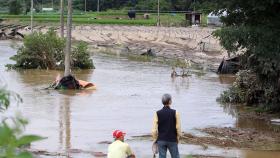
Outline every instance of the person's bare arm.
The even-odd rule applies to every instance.
[[[129,158],[136,158],[135,154],[133,153],[129,145],[127,143],[127,152],[126,150],[128,157]]]

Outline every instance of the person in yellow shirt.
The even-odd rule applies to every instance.
[[[119,130],[115,130],[113,133],[113,138],[114,136],[115,140],[113,143],[109,145],[108,149],[108,153],[107,158],[136,158],[130,147],[127,143],[124,143],[124,139],[125,133]]]
[[[167,149],[168,149],[170,153],[172,158],[180,158],[178,147],[179,139],[181,135],[181,126],[179,113],[175,110],[170,108],[171,102],[172,104],[172,99],[170,94],[164,94],[162,97],[162,103],[164,106],[161,110],[157,111],[154,116],[153,123],[152,135],[154,142],[158,143],[159,158],[166,158]]]

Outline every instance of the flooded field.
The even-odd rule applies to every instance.
[[[103,141],[112,141],[112,130],[119,129],[125,131],[127,140],[138,157],[143,158],[147,158],[152,156],[151,146],[152,142],[148,140],[133,139],[133,136],[145,135],[151,133],[152,123],[152,119],[154,112],[162,107],[161,102],[161,96],[165,93],[170,93],[173,97],[173,107],[181,113],[182,129],[185,132],[192,133],[198,135],[196,128],[202,128],[211,126],[224,127],[232,127],[266,129],[269,125],[263,122],[257,122],[253,120],[241,120],[235,117],[234,110],[229,107],[225,108],[215,100],[223,90],[227,88],[228,84],[232,82],[232,77],[228,76],[220,77],[214,73],[208,72],[201,76],[193,74],[190,78],[179,78],[173,79],[170,77],[171,67],[155,63],[131,61],[124,57],[114,57],[106,55],[96,54],[93,57],[96,70],[76,71],[73,72],[77,78],[92,82],[97,85],[97,90],[93,91],[64,91],[44,90],[55,78],[61,71],[40,70],[10,71],[6,71],[5,64],[14,62],[8,59],[16,53],[16,48],[20,44],[10,41],[0,41],[0,72],[1,82],[5,83],[8,89],[12,90],[20,94],[23,99],[23,103],[18,106],[14,105],[6,115],[11,115],[18,111],[31,122],[27,127],[26,132],[36,134],[47,137],[48,139],[32,144],[31,149],[44,150],[51,152],[67,153],[73,157],[86,158],[95,156],[87,152],[77,152],[80,151],[101,152],[106,153],[108,144],[99,143]],[[259,158],[263,157],[270,158],[280,157],[280,152],[268,152],[244,150],[219,148],[211,146],[206,150],[199,146],[193,145],[180,145],[180,154],[184,156],[189,155],[208,155],[228,157]]]

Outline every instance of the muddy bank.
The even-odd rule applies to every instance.
[[[200,129],[201,132],[205,132],[209,135],[207,136],[200,137],[189,134],[184,134],[182,141],[184,143],[188,143],[200,145],[207,147],[207,145],[213,145],[221,147],[231,147],[243,149],[264,150],[279,150],[280,148],[280,133],[276,132],[258,131],[259,130],[249,129],[227,128],[228,127],[220,128],[214,127],[210,127],[208,128]]]
[[[207,149],[209,145],[225,148],[233,148],[244,149],[261,150],[276,151],[280,150],[280,133],[271,131],[270,132],[266,131],[261,131],[253,129],[244,129],[229,127],[225,127],[221,128],[217,127],[207,127],[209,128],[197,129],[197,130],[207,135],[200,136],[188,133],[184,133],[179,142],[183,144],[188,144],[199,145],[206,149]],[[144,135],[142,136],[136,136],[132,138],[140,140],[152,140],[150,135]]]
[[[73,26],[72,34],[73,40],[84,41],[90,44],[91,48],[94,52],[100,52],[105,53],[112,52],[116,54],[122,54],[126,55],[128,54],[141,55],[151,49],[156,57],[162,57],[168,59],[186,59],[191,60],[196,63],[217,67],[219,63],[226,54],[220,45],[218,39],[214,38],[212,32],[216,30],[212,28],[188,27],[158,27],[136,26],[100,25],[81,25],[77,26]],[[55,29],[59,34],[59,27],[43,26],[36,26],[33,30],[44,32],[51,28]],[[17,31],[25,35],[30,34],[30,30],[26,30],[25,28],[21,28]]]

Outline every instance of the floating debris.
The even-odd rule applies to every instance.
[[[234,58],[226,59],[224,57],[218,68],[217,73],[220,74],[234,74],[238,72],[240,68],[240,57],[232,57]]]

